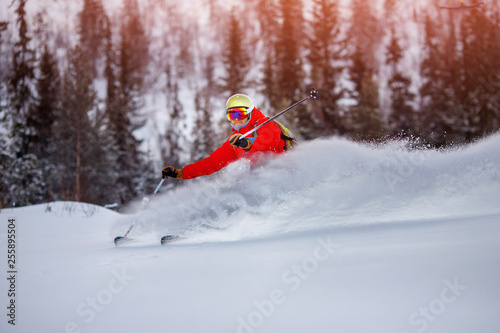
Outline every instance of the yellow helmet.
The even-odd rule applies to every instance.
[[[226,103],[226,110],[234,108],[242,107],[247,108],[247,109],[249,113],[253,111],[254,107],[254,105],[251,98],[248,96],[244,94],[235,94],[228,99]]]

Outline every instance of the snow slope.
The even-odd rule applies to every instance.
[[[160,189],[160,194],[145,208],[138,202],[135,214],[123,215],[92,205],[64,202],[3,210],[0,214],[0,267],[7,278],[7,245],[8,219],[16,220],[16,326],[8,324],[9,282],[5,277],[0,280],[0,300],[4,313],[0,322],[1,332],[235,332],[499,332],[500,292],[498,286],[500,274],[500,136],[496,135],[468,147],[443,152],[429,151],[407,152],[399,142],[381,146],[366,146],[339,139],[319,140],[304,144],[291,153],[252,169],[246,163],[235,163],[219,174],[191,181],[184,187]],[[136,240],[131,246],[116,248],[112,242],[114,236],[123,234],[132,222],[136,222],[131,234]],[[165,233],[185,234],[186,239],[161,247],[158,238]]]

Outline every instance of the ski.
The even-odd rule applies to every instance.
[[[114,242],[115,246],[119,246],[126,242],[131,240],[131,239],[127,237],[130,232],[134,226],[136,224],[132,224],[127,231],[124,236],[119,236],[115,237]]]
[[[134,241],[134,240],[135,239],[124,236],[116,236],[114,240],[114,245],[118,247]],[[179,236],[171,235],[167,235],[162,237],[160,242],[162,246],[168,243],[170,243],[179,239],[181,238]]]
[[[135,223],[133,223],[129,228],[125,234],[124,236],[119,236],[115,237],[114,242],[115,246],[118,246],[130,240],[127,236],[135,225]],[[158,191],[162,185],[165,180],[165,178],[162,178],[162,179],[159,183],[154,191],[153,195],[153,199],[154,199]],[[146,202],[146,207],[149,201],[149,198],[144,198],[143,202]]]
[[[116,238],[115,236],[114,243],[116,247],[117,245],[117,247],[133,240],[134,239],[129,238],[125,236],[117,236]]]
[[[166,244],[176,240],[180,238],[179,236],[170,235],[166,235],[161,238],[161,244],[162,246]]]

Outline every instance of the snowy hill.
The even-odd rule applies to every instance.
[[[122,215],[100,207],[80,203],[62,202],[5,210],[1,212],[0,244],[4,276],[10,277],[7,255],[9,230],[15,229],[16,247],[15,280],[1,279],[0,293],[4,311],[0,332],[358,332],[499,332],[500,292],[498,288],[500,273],[500,136],[496,135],[471,146],[443,152],[429,151],[408,152],[398,143],[372,147],[338,139],[318,140],[304,144],[289,154],[252,169],[244,163],[233,164],[220,174],[193,181],[180,188],[163,187],[145,210],[138,202],[135,214]],[[130,235],[137,240],[129,246],[116,248],[112,242],[114,236],[122,235],[132,222],[136,224]],[[182,234],[186,239],[161,247],[158,238],[167,233]],[[8,324],[11,300],[15,301],[15,326]],[[13,286],[16,297],[7,295]]]

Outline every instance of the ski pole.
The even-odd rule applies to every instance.
[[[125,234],[122,238],[126,238],[129,233],[134,226],[136,224],[132,224],[129,228]],[[116,243],[116,238],[115,241]]]
[[[162,185],[166,178],[162,178],[160,182],[156,188],[153,194],[153,198],[155,197],[158,191]]]
[[[153,200],[156,195],[158,191],[162,185],[165,180],[165,178],[162,178],[162,179],[158,185],[157,186],[153,193],[152,198]],[[143,200],[144,207],[148,207],[147,206],[150,200],[148,197],[144,197]]]
[[[319,97],[319,92],[315,88],[311,88],[308,93],[308,96],[299,101],[285,109],[274,116],[270,118],[263,123],[251,130],[242,135],[240,138],[245,138],[256,131],[260,128],[268,123],[273,120],[279,117],[297,106],[310,99],[317,100]]]
[[[117,246],[126,239],[127,236],[133,228],[135,224],[134,222],[129,228],[127,231],[124,236],[119,236],[114,239],[114,242],[116,246]],[[158,191],[162,185],[165,180],[165,178],[162,178],[162,179],[156,188],[153,194],[153,198],[155,197]],[[148,200],[149,202],[149,199]]]

